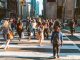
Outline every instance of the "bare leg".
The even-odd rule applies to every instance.
[[[10,38],[8,41],[7,39],[6,45],[4,49],[5,51],[7,49],[10,42]]]
[[[58,45],[57,48],[57,58],[59,58],[60,49]]]
[[[31,32],[28,32],[28,38],[30,42],[31,39]]]
[[[39,45],[41,45],[41,38],[39,37],[38,36],[39,40]]]
[[[56,57],[56,46],[53,51],[53,55],[55,59]]]
[[[55,60],[56,57],[56,45],[53,44],[53,56]]]
[[[21,41],[21,34],[23,33],[19,32],[18,33],[19,37],[19,41]]]
[[[29,37],[29,42],[31,40],[31,36],[27,36]]]
[[[41,39],[39,39],[39,43],[41,46]]]

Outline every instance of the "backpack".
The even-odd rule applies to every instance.
[[[58,45],[59,43],[59,33],[54,33],[53,40],[54,38],[53,43],[53,44]]]

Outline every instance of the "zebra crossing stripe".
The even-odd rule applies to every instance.
[[[80,39],[80,35],[79,34],[75,34],[73,35]]]
[[[18,52],[10,51],[6,51],[4,52],[0,52],[0,56],[15,57],[20,57],[25,58],[30,57],[28,58],[37,57],[44,57],[42,58],[46,57],[44,58],[49,58],[53,56],[53,53],[46,52],[48,53],[40,52]],[[60,58],[63,59],[80,59],[80,53],[65,53],[67,54],[63,53],[60,53]]]
[[[80,52],[80,48],[72,41],[73,45],[75,45],[78,49]],[[71,41],[68,37],[64,34],[68,39],[70,41]]]
[[[15,51],[0,51],[0,56],[14,57],[20,57],[24,58],[31,57],[29,58],[36,57],[41,57],[46,58],[44,57],[49,58],[53,56],[53,53],[51,52],[28,52],[30,51],[26,52],[23,52],[19,51],[21,52]],[[69,59],[67,60],[72,59],[76,59],[74,60],[78,59],[79,60],[80,58],[80,53],[60,53],[60,59]],[[51,45],[37,46],[38,45],[34,46],[31,46],[27,45],[29,46],[16,45],[10,44],[10,47],[17,48],[40,48],[38,49],[43,48],[47,48],[52,49],[52,46]],[[66,38],[70,41],[67,41],[67,43],[71,43],[73,45],[64,45],[60,48],[63,49],[70,49],[74,50],[75,49],[79,50],[79,46],[78,48],[75,43],[72,41],[66,36]],[[2,47],[5,47],[5,44],[3,44]],[[66,41],[65,42],[66,44]]]
[[[9,47],[14,48],[31,48],[44,49],[52,49],[52,46],[50,45],[41,46],[35,45],[36,46],[31,46],[27,45],[29,46],[16,45],[10,44]],[[60,48],[63,49],[79,49],[77,46],[73,45],[64,45]],[[5,46],[5,44],[0,47],[4,48]]]
[[[37,48],[41,49],[42,48],[52,49],[52,46],[50,45],[39,46],[37,45],[33,46],[29,45],[29,44],[25,46],[23,45],[19,45],[9,44],[9,47],[16,48]],[[75,45],[73,41],[72,41],[64,34],[63,33],[64,37],[65,35],[66,37],[69,41],[62,41],[65,43],[63,44],[68,43],[69,44],[70,43],[72,45],[64,45],[60,48],[63,49],[78,49],[79,51],[79,48]],[[31,40],[31,42],[35,42],[39,40]],[[6,47],[5,46],[5,44],[1,45],[2,48]],[[47,41],[45,42],[49,42],[51,41]]]

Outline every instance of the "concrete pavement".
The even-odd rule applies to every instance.
[[[13,57],[13,60],[53,60],[52,57],[53,56],[51,42],[50,44],[50,40],[44,40],[42,44],[42,46],[39,46],[38,40],[33,40],[29,41],[26,39],[21,39],[23,40],[19,42],[15,37],[15,40],[12,40],[12,41],[9,46],[10,48],[5,51],[4,51],[3,47],[4,48],[5,44],[3,43],[6,41],[0,41],[0,44],[2,47],[0,50],[0,58],[1,56],[0,60],[6,60],[4,59],[11,60],[12,60]],[[64,33],[63,40],[64,38],[63,42],[63,46],[61,48],[60,56],[59,60],[80,60],[80,47],[78,47],[76,43],[68,37],[69,34]],[[80,41],[75,41],[79,44],[78,42]]]

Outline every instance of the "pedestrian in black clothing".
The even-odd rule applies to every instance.
[[[23,30],[23,25],[21,21],[20,20],[17,24],[17,32],[19,36],[19,40],[20,42],[21,38]]]
[[[69,22],[70,32],[72,36],[73,36],[73,35],[75,31],[75,24],[74,20],[72,20]]]

